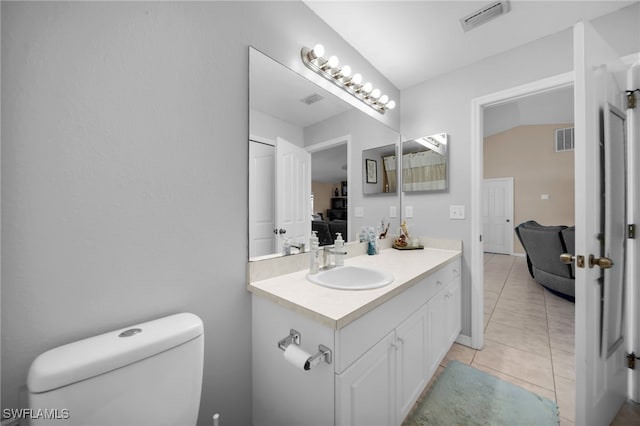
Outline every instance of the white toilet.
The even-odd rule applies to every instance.
[[[196,425],[202,385],[204,341],[202,320],[191,313],[181,313],[81,340],[47,351],[36,358],[30,368],[28,375],[29,402],[32,412],[31,425],[76,425],[89,426]]]

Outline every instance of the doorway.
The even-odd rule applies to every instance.
[[[484,338],[484,307],[483,294],[484,288],[483,277],[484,273],[483,236],[483,191],[484,169],[483,165],[484,115],[485,108],[518,100],[531,95],[545,93],[573,86],[573,73],[570,72],[474,99],[471,106],[472,113],[471,122],[472,133],[471,150],[471,231],[472,237],[471,254],[472,300],[471,307],[472,327],[471,346],[476,349],[482,349]]]
[[[351,181],[351,168],[347,166],[351,163],[351,135],[346,135],[307,146],[306,150],[311,154],[311,170],[313,213],[313,224],[314,230],[329,229],[324,234],[328,245],[334,242],[328,240],[334,238],[336,232],[340,232],[346,241],[352,241],[353,231],[349,225],[352,219],[352,214],[348,186]],[[318,234],[320,238],[324,233],[319,231]]]

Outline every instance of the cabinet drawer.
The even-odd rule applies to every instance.
[[[457,277],[460,276],[461,266],[461,262],[460,258],[456,258],[456,259],[445,265],[442,268],[435,272],[427,278],[430,283],[427,289],[427,299],[429,299],[442,289]]]
[[[336,331],[335,345],[336,347],[335,372],[339,373],[343,371],[370,348],[372,347],[426,302],[426,290],[429,278],[427,278],[404,291],[343,328]]]

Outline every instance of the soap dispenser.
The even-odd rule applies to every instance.
[[[310,240],[310,273],[313,274],[317,273],[319,271],[320,263],[319,240],[317,236],[317,231],[313,231]]]
[[[344,241],[342,237],[341,233],[336,233],[336,238],[334,242],[335,260],[335,266],[344,266]]]

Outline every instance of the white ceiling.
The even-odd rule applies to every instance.
[[[529,96],[515,101],[504,103],[484,109],[484,133],[485,137],[522,125],[534,125],[547,124],[574,123],[574,98],[573,86],[549,92]]]
[[[459,19],[492,2],[492,0],[460,1],[329,1],[305,0],[306,4],[324,21],[337,32],[400,90],[410,87],[432,78],[546,36],[569,28],[582,19],[592,19],[612,12],[637,2],[633,1],[533,1],[511,0],[511,11],[490,21],[484,25],[465,33],[460,24]]]
[[[348,104],[310,81],[258,51],[250,56],[250,107],[299,127],[303,128],[325,120],[330,117],[344,112],[353,108]],[[299,100],[315,94],[319,94],[323,97],[322,101],[308,105]]]

